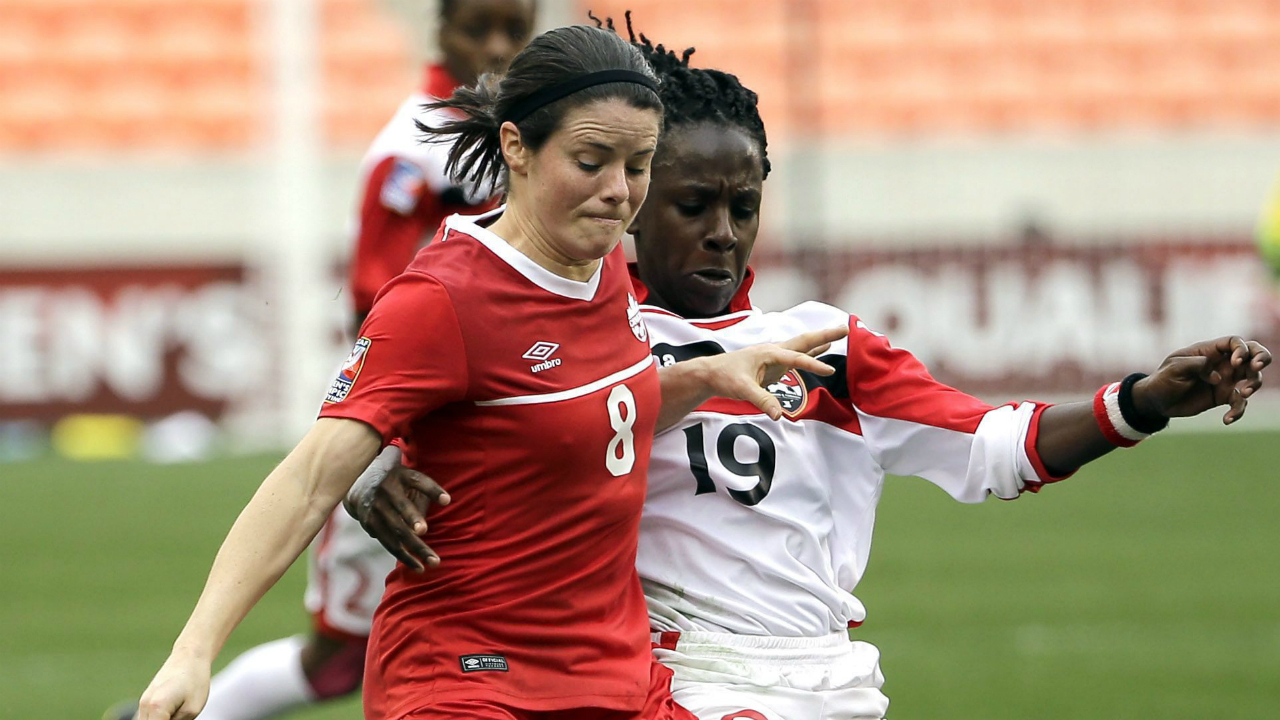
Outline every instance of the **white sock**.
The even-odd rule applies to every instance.
[[[314,695],[302,670],[301,652],[306,640],[303,635],[273,641],[250,649],[235,659],[212,679],[209,700],[200,715],[200,720],[261,720],[301,705],[315,703]]]

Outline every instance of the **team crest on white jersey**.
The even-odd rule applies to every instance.
[[[776,382],[765,388],[778,399],[785,414],[789,417],[796,417],[803,412],[807,404],[807,390],[802,380],[795,370],[790,370]]]
[[[633,294],[628,293],[628,308],[627,312],[629,325],[633,333],[638,340],[642,342],[647,342],[648,338],[648,334],[647,327],[642,316],[638,303]]]

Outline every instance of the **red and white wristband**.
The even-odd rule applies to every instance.
[[[1139,413],[1133,402],[1132,389],[1136,382],[1146,377],[1145,373],[1134,373],[1120,381],[1103,386],[1095,396],[1093,406],[1095,418],[1104,436],[1113,444],[1119,447],[1131,447],[1155,433],[1167,427],[1168,418],[1152,418]]]

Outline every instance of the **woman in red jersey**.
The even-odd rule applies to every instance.
[[[466,117],[434,132],[458,138],[449,165],[458,175],[505,178],[509,205],[478,217],[452,217],[406,272],[383,288],[346,363],[327,394],[320,420],[266,480],[229,532],[194,611],[140,704],[140,720],[195,717],[207,696],[211,661],[235,625],[296,558],[380,447],[397,436],[407,439],[421,471],[451,478],[453,502],[432,522],[451,561],[428,577],[395,570],[374,623],[366,669],[366,716],[378,718],[680,718],[668,692],[669,675],[651,661],[646,608],[633,562],[653,429],[669,425],[712,394],[750,400],[778,418],[782,407],[763,387],[791,366],[829,375],[833,369],[806,354],[847,333],[841,328],[657,371],[618,242],[645,197],[662,118],[653,71],[637,51],[610,31],[572,26],[541,35],[514,59],[507,75],[458,92],[447,104]]]

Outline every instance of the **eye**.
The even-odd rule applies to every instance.
[[[644,176],[647,172],[647,168],[643,167],[637,168],[627,167],[627,174],[638,177]]]
[[[580,169],[586,172],[591,173],[598,172],[602,166],[597,164],[591,164],[580,160],[576,162]]]
[[[735,205],[732,210],[733,215],[737,218],[743,220],[748,220],[757,215],[758,213],[758,208],[753,205]]]
[[[688,217],[695,217],[703,212],[705,205],[698,203],[677,203],[676,206],[681,215]]]

